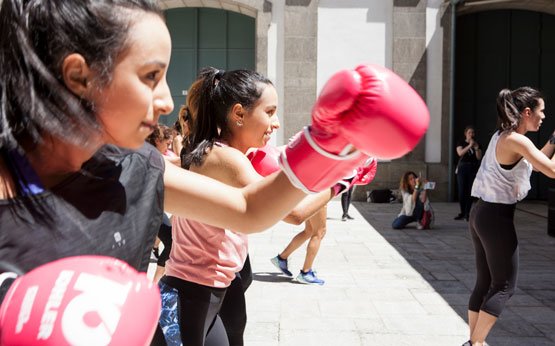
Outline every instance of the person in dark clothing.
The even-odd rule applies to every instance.
[[[456,149],[459,159],[456,170],[459,201],[460,207],[460,213],[453,219],[460,220],[464,219],[468,221],[472,200],[471,193],[472,185],[476,176],[482,156],[482,150],[479,145],[475,140],[475,129],[471,126],[467,126],[464,131],[465,138],[460,140],[457,144]]]
[[[341,220],[343,221],[355,219],[353,217],[348,214],[349,207],[351,202],[352,192],[355,186],[351,186],[351,187],[341,194],[341,200],[342,210],[343,212]]]

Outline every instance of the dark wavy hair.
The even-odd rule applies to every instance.
[[[157,124],[154,130],[146,139],[147,142],[156,147],[157,143],[155,142],[159,141],[168,140],[172,138],[172,129],[169,127],[165,125],[161,124]]]
[[[497,105],[498,123],[498,127],[500,131],[510,130],[514,130],[519,126],[522,119],[521,113],[528,107],[532,110],[539,106],[539,99],[543,98],[542,94],[537,90],[528,86],[524,86],[514,90],[502,89],[499,93],[496,101]]]
[[[84,100],[67,89],[62,78],[62,62],[69,54],[77,53],[82,55],[91,69],[98,74],[98,84],[102,86],[109,84],[115,63],[119,55],[127,48],[128,30],[133,23],[137,10],[163,16],[155,0],[81,0],[77,1],[59,0],[2,0],[0,12],[0,149],[12,149],[22,146],[29,148],[40,142],[44,134],[56,135],[78,145],[86,145],[91,134],[97,132],[100,127],[95,118],[94,105]]]
[[[202,70],[190,89],[187,98],[187,104],[193,124],[185,152],[183,167],[188,168],[192,165],[201,166],[205,156],[211,149],[215,141],[226,137],[230,132],[229,123],[227,119],[228,114],[233,106],[238,103],[248,110],[255,106],[261,96],[264,89],[261,84],[272,85],[271,81],[257,72],[245,70],[224,71],[209,67]]]
[[[418,176],[412,171],[408,171],[404,173],[400,181],[400,190],[403,191],[407,192],[411,194],[414,192],[413,188],[411,187],[409,183],[409,179],[410,175],[413,175],[416,179]]]

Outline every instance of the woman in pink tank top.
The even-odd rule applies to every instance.
[[[250,268],[247,258],[248,242],[246,233],[212,226],[182,217],[174,217],[172,224],[173,247],[166,268],[166,275],[159,281],[163,299],[163,308],[160,324],[167,344],[203,345],[208,344],[227,345],[243,345],[242,335],[246,322],[244,291],[250,282],[251,271],[237,275],[244,266]],[[256,72],[243,70],[224,72],[211,67],[203,70],[188,92],[187,105],[193,117],[193,127],[183,163],[185,168],[235,187],[241,187],[263,179],[255,170],[245,155],[250,148],[263,148],[279,125],[277,114],[277,92],[269,80]],[[309,196],[283,220],[298,225],[327,203],[333,196],[333,189]],[[222,312],[223,322],[218,315],[224,301],[224,294],[227,308]],[[261,208],[272,208],[267,203]]]

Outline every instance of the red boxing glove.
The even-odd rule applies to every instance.
[[[424,102],[411,86],[388,69],[374,65],[362,65],[353,70],[344,70],[337,73],[326,83],[312,111],[312,125],[304,130],[302,135],[290,144],[280,158],[280,163],[293,184],[304,191],[320,191],[347,175],[365,159],[358,151],[377,158],[392,159],[404,155],[414,148],[426,131],[429,123],[429,112]]]
[[[374,158],[368,158],[364,164],[353,171],[353,175],[345,178],[333,186],[334,195],[336,196],[344,192],[349,189],[354,185],[366,185],[373,181],[377,171],[377,160]]]
[[[99,256],[82,256],[65,258],[39,267],[16,279],[9,289],[0,308],[0,345],[75,345],[83,344],[98,345],[149,345],[159,318],[161,302],[158,287],[151,282],[144,273],[139,273],[124,262],[114,258]]]
[[[250,160],[253,167],[261,176],[267,176],[281,169],[278,162],[279,156],[281,152],[280,149],[273,146],[267,143],[264,147],[256,149],[247,154],[247,158]]]

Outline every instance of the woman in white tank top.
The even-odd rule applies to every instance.
[[[555,132],[540,151],[525,134],[538,131],[545,117],[544,110],[545,106],[543,98],[537,90],[529,87],[522,87],[515,90],[502,89],[497,98],[497,108],[499,128],[492,137],[483,159],[472,188],[472,196],[480,198],[472,208],[469,225],[476,256],[477,280],[469,302],[468,316],[470,331],[470,340],[464,345],[487,345],[485,340],[508,300],[515,290],[518,270],[518,242],[514,226],[514,212],[516,203],[526,196],[530,188],[530,176],[533,169],[555,179],[555,163],[553,157],[555,150]]]

